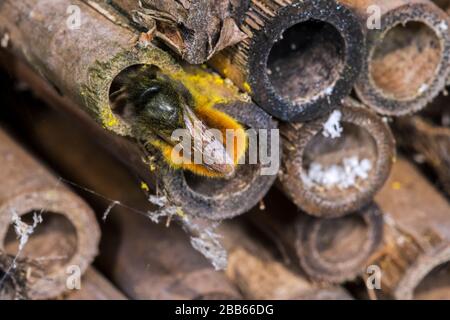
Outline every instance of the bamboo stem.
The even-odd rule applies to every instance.
[[[93,268],[89,268],[84,275],[82,279],[81,285],[81,289],[73,291],[61,297],[65,300],[126,300],[127,298],[103,276],[103,275]]]
[[[367,42],[367,52],[364,60],[360,78],[355,87],[359,98],[366,104],[381,114],[396,116],[414,113],[423,108],[444,89],[446,80],[449,74],[450,58],[450,34],[448,30],[450,23],[449,16],[430,1],[423,0],[340,0],[345,4],[351,7],[359,14],[362,23],[366,26]],[[381,17],[380,26],[375,26],[376,13],[380,13]]]
[[[17,254],[19,245],[12,223],[13,212],[29,223],[32,212],[42,213],[43,223],[36,226],[35,231],[20,251],[20,256],[37,263],[39,268],[30,265],[30,277],[28,277],[29,297],[33,299],[45,299],[57,296],[66,290],[66,268],[73,265],[77,266],[83,274],[96,255],[100,232],[93,213],[86,203],[66,188],[41,165],[12,140],[4,131],[0,131],[0,156],[3,168],[0,173],[1,183],[0,188],[0,249],[10,254]]]
[[[219,0],[212,3],[208,1],[194,1],[190,0],[181,2],[177,0],[155,1],[144,0],[140,2],[127,0],[100,1],[84,0],[88,3],[94,2],[99,3],[110,13],[115,7],[119,12],[124,14],[140,28],[162,41],[185,60],[192,64],[200,64],[205,62],[215,53],[242,40],[246,36],[238,27],[242,14],[248,5],[248,1]]]
[[[104,237],[112,241],[119,231],[121,235],[121,242],[117,248],[105,248],[104,253],[100,258],[100,263],[114,282],[130,297],[134,299],[149,299],[153,300],[194,299],[206,300],[213,299],[225,300],[232,299],[239,299],[240,295],[222,272],[216,271],[207,260],[192,248],[189,237],[175,225],[167,228],[153,224],[143,217],[129,214],[123,210],[118,209],[113,211]]]
[[[0,8],[0,29],[6,29],[10,41],[9,45],[15,51],[22,54],[29,63],[71,99],[86,107],[90,114],[105,127],[117,134],[134,138],[130,124],[111,109],[109,98],[109,90],[115,79],[132,65],[147,64],[156,66],[165,73],[179,75],[199,92],[205,91],[205,97],[209,97],[211,90],[220,95],[216,99],[223,103],[213,106],[237,118],[238,121],[251,128],[273,128],[277,125],[263,112],[253,104],[245,101],[232,86],[227,86],[222,78],[195,82],[197,73],[188,75],[170,56],[150,43],[137,42],[135,38],[136,34],[129,29],[109,21],[95,10],[79,1],[60,0],[49,3],[45,1],[28,0],[20,3],[6,0]],[[174,170],[166,163],[161,155],[150,147],[149,156],[143,153],[136,143],[131,143],[126,139],[110,136],[106,143],[111,150],[128,164],[151,185],[157,190],[156,184],[161,183],[160,190],[165,190],[175,205],[183,207],[188,214],[215,219],[221,219],[241,214],[247,209],[256,204],[273,182],[276,177],[261,175],[262,165],[242,166],[235,179],[212,181],[208,179],[188,179],[183,172]],[[82,22],[78,30],[70,30],[67,24],[67,7],[74,4],[80,7],[82,12]],[[160,172],[154,173],[150,172],[148,162],[153,161]],[[96,136],[108,135],[91,125]],[[242,199],[254,199],[254,203],[245,201],[250,207],[242,206]],[[31,38],[25,30],[36,30]],[[217,188],[217,195],[205,192]],[[32,12],[31,19],[21,17],[28,14]],[[72,105],[75,113],[78,105]],[[22,20],[21,24],[16,25],[16,21]],[[188,180],[195,180],[190,186]],[[92,43],[97,43],[93,50]],[[42,20],[38,17],[49,17]]]
[[[250,221],[256,226],[279,246],[279,250],[286,255],[294,267],[299,267],[311,278],[318,281],[337,283],[353,280],[361,273],[372,255],[382,241],[383,222],[381,214],[377,207],[372,205],[345,217],[334,219],[323,219],[313,218],[305,214],[299,213],[295,206],[284,197],[280,191],[274,189],[264,200],[265,210],[255,210],[249,215]]]
[[[35,112],[32,117],[34,123],[27,123],[25,127],[29,130],[27,136],[39,149],[67,178],[83,187],[92,190],[98,195],[112,201],[103,201],[97,196],[90,197],[99,208],[98,212],[102,212],[116,201],[118,204],[113,206],[107,217],[104,227],[101,248],[98,263],[107,276],[111,279],[119,289],[132,299],[196,299],[219,298],[226,299],[239,298],[239,295],[223,273],[216,272],[208,261],[192,248],[189,236],[175,225],[167,228],[162,225],[156,225],[145,215],[156,209],[149,202],[146,194],[140,188],[134,177],[119,163],[100,150],[82,130],[72,130],[77,125],[53,111],[40,116]],[[37,108],[26,109],[31,112]]]
[[[385,219],[383,244],[375,255],[371,264],[379,266],[382,272],[381,281],[381,292],[376,292],[398,299],[409,299],[423,297],[427,294],[427,283],[429,276],[433,277],[434,271],[440,267],[445,267],[450,258],[450,236],[449,232],[450,216],[450,207],[446,199],[409,163],[403,159],[399,159],[394,166],[390,178],[385,186],[376,197],[376,202],[384,213]]]
[[[283,139],[283,156],[282,171],[279,176],[280,186],[285,193],[296,205],[307,213],[315,216],[328,218],[341,216],[356,211],[371,202],[372,198],[383,185],[387,178],[395,156],[394,139],[388,126],[374,114],[362,106],[351,101],[347,100],[341,108],[336,109],[333,116],[323,118],[304,124],[287,124],[281,127]],[[370,161],[370,170],[367,170],[367,178],[356,178],[354,182],[349,185],[340,186],[336,184],[327,185],[319,180],[315,181],[314,166],[321,165],[320,170],[327,180],[328,171],[333,165],[344,166],[344,162],[350,159],[356,159],[360,163],[365,160]],[[324,136],[325,125],[333,117],[340,116],[338,124],[343,130],[336,139]]]
[[[304,275],[295,273],[287,268],[280,262],[275,259],[271,252],[262,246],[249,228],[240,221],[229,221],[220,226],[220,232],[223,237],[223,241],[228,251],[228,267],[226,272],[228,276],[239,288],[245,298],[261,300],[263,299],[276,300],[345,300],[352,299],[348,293],[342,288],[325,285],[321,286],[308,280]]]
[[[261,171],[265,168],[259,160],[257,164],[245,164],[239,165],[236,175],[231,179],[211,179],[196,177],[181,170],[173,170],[155,151],[156,170],[150,170],[148,163],[148,156],[133,140],[112,134],[98,126],[83,112],[81,112],[79,106],[66,98],[59,95],[33,71],[26,65],[8,56],[3,59],[3,66],[7,68],[9,72],[29,84],[35,94],[54,108],[58,110],[63,110],[79,122],[82,130],[89,132],[90,136],[96,140],[146,182],[152,190],[164,190],[174,205],[182,208],[184,212],[190,215],[216,220],[234,217],[247,211],[259,202],[273,183],[276,177],[272,175],[263,175]],[[271,129],[275,129],[278,125],[267,114],[253,104],[238,100],[233,102],[217,105],[217,109],[225,112],[234,117],[245,126],[256,130],[263,129],[269,130],[267,137],[267,146],[271,145]],[[223,92],[223,96],[235,96],[235,90],[219,83],[217,90]]]
[[[435,124],[425,117],[417,116],[404,118],[396,120],[397,132],[398,132],[400,145],[425,157],[425,161],[434,169],[445,191],[450,195],[450,128],[441,126]]]
[[[112,83],[119,73],[132,65],[141,64],[152,64],[168,72],[180,69],[166,53],[150,44],[140,49],[136,34],[125,28],[110,22],[88,6],[79,1],[59,0],[28,0],[20,2],[5,0],[0,7],[0,31],[9,38],[8,47],[21,56],[36,70],[48,80],[58,91],[72,99],[87,110],[90,115],[106,128],[120,135],[132,135],[130,131],[130,125],[114,115],[109,104],[109,90]],[[71,16],[66,13],[71,6],[77,6],[80,11],[81,22],[74,27],[69,23]]]
[[[334,0],[316,1],[312,0],[300,1],[290,1],[259,0],[251,2],[240,27],[248,37],[236,45],[225,49],[214,56],[210,63],[218,72],[230,79],[242,89],[250,93],[255,101],[270,114],[285,121],[301,121],[310,120],[328,112],[349,93],[359,72],[362,61],[361,50],[364,46],[363,39],[363,32],[356,16],[347,8]]]
[[[433,4],[434,3],[448,14],[449,16],[450,12],[450,1],[448,0],[432,0]],[[447,87],[450,83],[450,74],[449,77],[447,79]]]

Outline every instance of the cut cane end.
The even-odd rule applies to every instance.
[[[293,132],[296,147],[292,149],[284,147],[285,163],[285,170],[280,174],[283,187],[295,204],[310,215],[327,218],[336,218],[360,209],[369,203],[377,191],[381,188],[388,177],[395,152],[394,139],[390,130],[374,113],[359,107],[346,107],[339,109],[342,115],[341,123],[342,131],[341,136],[334,138],[324,136],[324,125],[328,118],[324,118],[304,125],[298,130],[287,129]]]
[[[359,80],[355,87],[357,94],[362,101],[380,114],[392,116],[400,116],[414,113],[422,109],[444,89],[449,72],[450,48],[449,20],[445,13],[432,4],[415,3],[402,6],[385,14],[382,18],[382,30],[372,30],[368,37],[368,55],[363,64],[363,69]]]

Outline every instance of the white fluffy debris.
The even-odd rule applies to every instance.
[[[0,46],[3,48],[7,48],[9,44],[10,38],[9,34],[7,33],[5,33],[2,38],[0,42]]]
[[[147,212],[147,216],[153,223],[159,223],[161,218],[168,218],[168,223],[174,216],[182,226],[184,230],[190,235],[190,241],[193,248],[198,251],[209,260],[216,270],[224,270],[227,266],[227,253],[219,241],[220,237],[215,231],[218,225],[216,224],[209,225],[205,227],[204,225],[199,225],[183,212],[182,208],[178,206],[172,205],[167,196],[161,195],[149,195],[148,199],[150,203],[156,205],[159,209],[151,212]]]
[[[342,126],[341,126],[340,122],[342,118],[342,112],[338,110],[334,110],[330,115],[327,121],[324,123],[322,132],[323,136],[328,137],[334,139],[340,137],[343,130]]]
[[[183,217],[184,213],[181,207],[170,204],[166,196],[160,195],[161,196],[155,195],[149,195],[149,202],[157,206],[159,209],[155,211],[147,212],[147,216],[151,221],[155,223],[159,223],[161,218],[168,218],[168,222],[175,216]]]
[[[423,94],[424,93],[428,90],[429,86],[427,84],[423,84],[419,87],[418,92],[419,94]]]
[[[220,236],[215,233],[214,227],[205,229],[197,236],[191,236],[191,244],[195,250],[199,251],[206,258],[211,262],[216,271],[225,270],[227,267],[228,257],[226,251],[221,244],[219,240]]]
[[[13,269],[17,268],[17,260],[27,242],[28,242],[29,238],[33,233],[38,224],[43,223],[42,212],[38,213],[34,212],[33,217],[33,224],[29,225],[22,221],[20,217],[14,209],[12,209],[12,216],[11,220],[14,227],[15,232],[19,240],[19,244],[18,251],[11,263],[11,264],[0,279],[0,288],[2,288],[6,280],[11,273]]]
[[[418,153],[414,155],[413,158],[414,161],[419,164],[424,164],[426,162],[426,158],[425,155]]]
[[[327,189],[335,188],[336,187],[342,190],[357,186],[358,179],[365,180],[369,177],[369,173],[372,168],[372,164],[370,160],[364,159],[360,161],[358,156],[343,159],[342,165],[334,165],[324,168],[321,164],[312,162],[307,173],[301,176],[303,182],[308,188],[317,187],[323,187]]]
[[[334,90],[333,86],[329,86],[329,87],[325,89],[324,93],[327,95],[331,95],[333,92],[333,88]]]
[[[396,225],[395,221],[390,214],[390,213],[385,212],[387,213],[384,213],[383,215],[383,219],[386,224],[394,228],[396,227]]]
[[[180,207],[172,206],[169,206],[165,207],[161,207],[160,210],[152,212],[148,212],[148,218],[153,222],[158,224],[159,223],[161,218],[167,218],[171,219],[173,216],[180,215]]]
[[[38,224],[42,223],[43,219],[41,214],[33,213],[33,224],[29,225],[22,221],[20,217],[14,209],[12,215],[12,220],[15,232],[19,241],[19,245],[18,252],[21,252],[24,247],[29,239],[30,235],[32,235],[35,229]]]
[[[443,31],[447,31],[448,30],[448,26],[447,22],[443,21],[442,20],[438,26],[439,29]]]
[[[167,205],[168,201],[166,196],[159,196],[150,194],[148,199],[150,203],[151,203],[161,208]]]

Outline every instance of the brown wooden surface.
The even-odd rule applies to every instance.
[[[296,1],[252,0],[240,27],[248,37],[236,45],[225,49],[214,56],[209,62],[218,72],[230,79],[243,90],[249,92],[257,103],[272,115],[283,120],[294,121],[308,120],[324,114],[334,107],[349,93],[358,74],[362,61],[361,54],[364,50],[363,35],[358,19],[353,13],[336,1]],[[322,25],[307,24],[310,19],[324,21]],[[277,42],[284,43],[280,50],[274,48],[278,46]],[[281,41],[283,33],[289,29],[288,33],[283,35],[287,40]],[[298,48],[292,50],[292,44]]]
[[[191,183],[195,183],[195,190],[189,187],[185,174],[181,171],[172,169],[155,153],[158,165],[156,170],[152,171],[144,160],[147,156],[139,145],[133,141],[116,135],[104,130],[84,113],[80,111],[78,105],[59,95],[33,71],[26,65],[6,55],[1,61],[4,67],[14,76],[28,83],[36,95],[57,110],[65,112],[79,123],[80,129],[89,133],[92,138],[101,144],[133,171],[137,176],[148,184],[151,189],[155,191],[159,187],[167,191],[172,201],[187,213],[213,219],[227,218],[242,214],[258,203],[275,180],[275,176],[261,175],[262,166],[260,163],[255,165],[245,164],[241,165],[237,175],[231,180],[200,178],[190,179]],[[276,128],[277,124],[264,112],[253,104],[238,100],[232,103],[218,105],[217,108],[229,114],[248,127],[257,129]],[[229,90],[226,85],[223,90]],[[270,141],[270,134],[266,137]],[[216,191],[215,195],[211,190]]]
[[[421,281],[437,267],[446,264],[450,258],[450,206],[448,200],[435,189],[417,170],[413,165],[401,157],[394,166],[391,176],[385,186],[376,197],[376,201],[382,210],[385,218],[385,235],[380,249],[374,256],[372,264],[378,265],[382,272],[382,290],[375,293],[401,299],[417,298],[418,288],[422,296],[426,295],[427,284]],[[428,287],[428,293],[435,289],[439,291],[439,287]]]
[[[87,111],[96,120],[106,128],[122,135],[130,134],[129,125],[113,114],[109,105],[109,88],[115,77],[122,71],[131,65],[146,63],[155,65],[164,70],[178,70],[173,60],[164,52],[149,43],[145,43],[145,48],[139,47],[137,34],[108,20],[93,9],[80,1],[58,0],[25,0],[20,2],[5,0],[0,3],[0,28],[3,37],[9,37],[5,47],[22,56],[33,68],[50,82],[60,92],[72,99]],[[73,30],[70,24],[72,17],[67,13],[69,8],[74,5],[80,9],[81,18],[80,25]]]
[[[283,140],[283,151],[282,170],[279,176],[280,186],[289,198],[300,208],[309,214],[320,217],[339,217],[355,211],[370,203],[376,192],[382,187],[388,176],[395,156],[395,149],[393,136],[389,128],[380,118],[360,105],[355,105],[350,100],[339,109],[342,115],[341,123],[344,129],[340,137],[336,139],[327,138],[322,135],[323,124],[328,120],[328,116],[306,124],[285,124],[281,129]],[[372,167],[368,179],[358,182],[358,187],[352,187],[342,190],[336,187],[330,189],[310,187],[305,185],[302,175],[306,175],[306,168],[313,162],[317,162],[326,167],[334,164],[341,165],[344,158],[348,158],[356,155],[360,161],[367,159],[371,161]]]
[[[127,298],[97,270],[91,267],[86,272],[82,278],[81,283],[81,289],[71,291],[63,296],[62,299],[67,300],[126,300]]]
[[[238,27],[242,13],[246,8],[248,0],[219,0],[211,1],[207,0],[195,1],[189,0],[185,1],[173,0],[145,0],[140,2],[127,0],[115,0],[103,6],[108,10],[116,8],[119,12],[123,13],[132,21],[153,37],[160,39],[183,59],[192,64],[200,64],[205,62],[215,53],[242,40],[246,36]],[[104,0],[97,1],[104,4]]]
[[[97,254],[100,232],[93,213],[89,206],[77,196],[66,188],[44,167],[5,133],[2,129],[0,135],[0,158],[2,163],[0,191],[0,249],[12,254],[17,253],[18,241],[11,225],[13,212],[25,219],[28,224],[32,223],[31,217],[24,216],[32,212],[42,212],[43,222],[38,225],[21,252],[20,256],[36,262],[39,268],[30,267],[30,275],[28,279],[30,288],[29,297],[33,299],[45,299],[57,296],[66,290],[66,267],[73,265],[77,265],[83,273]]]
[[[262,245],[250,228],[243,223],[243,221],[234,220],[222,224],[219,229],[220,233],[223,237],[223,242],[228,251],[228,267],[226,273],[231,280],[238,286],[245,298],[250,299],[291,300],[348,300],[353,298],[342,288],[325,285],[322,286],[307,279],[305,275],[293,271],[284,266],[282,262],[276,259],[270,251]]]
[[[448,30],[450,23],[449,16],[430,1],[424,0],[340,0],[360,14],[362,24],[366,27],[367,41],[366,45],[367,49],[360,78],[355,87],[359,98],[379,113],[396,116],[414,113],[422,109],[443,90],[449,73],[450,57],[450,34]],[[368,22],[374,22],[371,17],[368,21],[371,6],[375,6],[380,9],[381,17],[381,29],[367,28]]]
[[[446,192],[450,195],[450,128],[436,124],[425,117],[416,116],[412,117],[399,119],[397,122],[398,131],[400,136],[399,141],[402,146],[409,149],[417,155],[425,157],[424,159],[434,170],[438,179]]]
[[[147,217],[143,216],[146,212],[156,210],[149,202],[146,194],[141,188],[140,182],[122,166],[102,150],[85,134],[80,130],[74,130],[70,121],[57,113],[48,111],[46,114],[33,112],[33,124],[26,122],[24,133],[39,151],[64,177],[96,192],[102,196],[94,196],[90,193],[85,193],[99,209],[97,211],[100,217],[115,199],[129,208],[117,205],[112,209],[103,227],[103,237],[98,260],[101,268],[116,285],[121,290],[129,297],[135,299],[176,299],[239,298],[238,294],[223,273],[216,272],[210,263],[190,245],[189,236],[174,223],[170,228],[165,227],[166,218],[161,218],[161,225],[156,225]],[[37,111],[36,107],[31,107],[28,112]],[[103,201],[101,197],[106,197],[112,201]]]
[[[313,218],[300,211],[278,190],[274,188],[265,198],[263,210],[256,208],[247,215],[251,223],[264,233],[275,245],[288,264],[295,268],[300,268],[311,278],[317,281],[336,283],[354,280],[364,269],[369,259],[378,247],[382,240],[383,220],[380,212],[375,206],[371,205],[353,214],[334,219],[327,219]]]

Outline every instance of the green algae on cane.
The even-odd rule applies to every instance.
[[[132,136],[131,126],[113,114],[109,100],[110,87],[116,76],[121,72],[129,67],[136,65],[152,65],[157,67],[163,71],[170,73],[182,70],[170,56],[163,51],[155,47],[150,47],[141,49],[137,47],[131,50],[125,50],[121,52],[108,61],[103,62],[99,61],[89,68],[88,75],[88,80],[81,87],[81,92],[88,112],[107,129],[112,131],[117,134],[124,136]]]

